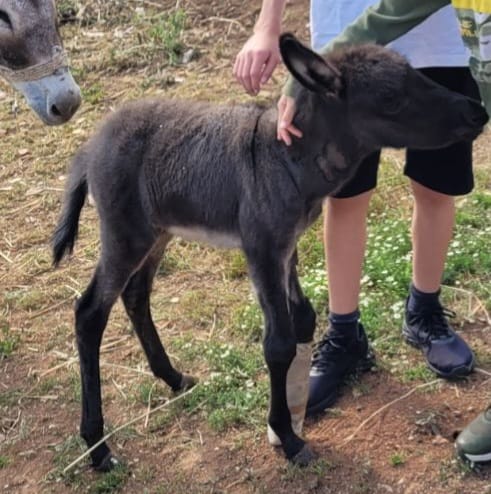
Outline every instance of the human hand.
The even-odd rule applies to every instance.
[[[254,95],[258,94],[262,85],[268,81],[275,68],[280,61],[279,40],[279,34],[274,34],[270,32],[258,31],[251,36],[237,55],[233,69],[233,73],[237,80],[245,89],[249,94]]]
[[[299,129],[294,126],[292,122],[296,111],[296,107],[294,98],[283,94],[280,98],[277,105],[278,110],[277,131],[277,139],[283,141],[288,146],[290,146],[292,142],[291,135],[300,138],[304,135]]]

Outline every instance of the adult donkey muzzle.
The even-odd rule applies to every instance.
[[[59,125],[65,123],[75,114],[81,103],[81,94],[80,89],[76,83],[67,67],[63,67],[56,70],[53,74],[34,81],[22,82],[14,83],[14,87],[20,91],[25,97],[29,105],[37,114],[45,124],[52,125]]]
[[[68,67],[68,62],[65,54],[61,47],[54,47],[52,59],[20,70],[14,70],[4,67],[0,67],[0,75],[10,82],[13,86],[23,94],[30,106],[44,123],[48,125],[59,125],[68,121],[78,109],[81,103],[81,90],[74,80]]]

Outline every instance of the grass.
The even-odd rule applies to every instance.
[[[162,14],[153,18],[153,25],[149,33],[150,39],[155,46],[163,50],[166,54],[171,65],[175,65],[178,61],[183,52],[184,47],[181,41],[183,31],[185,26],[186,14],[184,10],[180,9],[176,9],[175,11],[168,14]]]
[[[134,27],[129,40],[121,46],[116,45],[110,52],[109,71],[125,71],[132,69],[151,66],[155,73],[167,67],[179,64],[184,53],[183,33],[186,22],[186,12],[180,8],[162,12],[150,16],[137,13],[130,22]],[[171,83],[170,79],[166,84]]]
[[[103,86],[99,83],[95,83],[82,90],[82,96],[84,101],[90,104],[95,105],[103,101],[104,95],[104,90]]]
[[[92,484],[89,490],[90,494],[108,494],[120,491],[123,487],[130,474],[129,470],[125,466],[119,465],[111,471],[102,475],[97,481]]]
[[[43,455],[35,471],[54,470],[40,490],[48,492],[202,492],[223,490],[237,478],[247,478],[236,490],[268,492],[267,481],[279,477],[271,458],[283,464],[266,446],[264,437],[269,394],[267,374],[261,350],[263,316],[250,290],[245,260],[242,253],[221,251],[173,240],[159,269],[153,300],[156,324],[175,366],[201,378],[196,391],[166,410],[151,417],[148,428],[139,423],[115,435],[109,442],[117,455],[142,459],[107,475],[91,475],[86,460],[65,477],[60,472],[87,448],[77,433],[81,391],[77,365],[63,367],[39,380],[35,394],[59,396],[55,410],[41,401],[22,398],[36,374],[64,362],[59,355],[76,355],[71,301],[86,286],[99,254],[96,213],[91,207],[83,210],[80,237],[73,259],[54,272],[50,266],[49,237],[59,211],[62,186],[69,158],[95,127],[101,116],[124,101],[144,94],[216,101],[241,101],[246,98],[238,87],[230,84],[230,62],[239,41],[215,32],[209,41],[206,20],[176,9],[168,1],[163,9],[134,12],[143,2],[96,1],[88,2],[80,25],[68,26],[66,41],[76,68],[74,72],[83,87],[84,105],[74,121],[62,128],[42,128],[19,98],[20,117],[12,119],[10,99],[1,102],[3,131],[0,158],[1,252],[13,262],[0,260],[0,366],[3,370],[0,397],[2,417],[22,417],[0,457],[0,470],[8,477],[17,474],[18,451],[24,451],[24,441],[32,441]],[[401,316],[410,276],[411,252],[409,231],[411,206],[407,184],[395,159],[386,157],[369,215],[369,233],[360,304],[363,321],[378,354],[380,378],[388,371],[407,387],[433,379],[417,352],[400,343]],[[477,298],[491,311],[491,194],[491,170],[488,164],[476,170],[476,191],[458,200],[457,224],[446,267],[443,295],[446,304],[458,313],[455,323],[459,328],[467,318],[482,319],[483,311],[469,314],[467,293],[472,295],[472,310]],[[135,337],[105,351],[103,361],[130,369],[101,367],[105,423],[118,425],[169,399],[171,391],[153,378],[135,371],[149,369]],[[318,315],[318,335],[325,330],[328,299],[322,239],[321,219],[299,241],[299,272],[303,290],[311,298]],[[344,464],[361,460],[356,452],[334,463],[339,446],[334,443],[336,425],[321,444],[327,455],[306,469],[281,469],[280,478],[300,486],[289,491],[302,491],[305,482],[316,476],[321,491],[324,482],[346,474]],[[115,308],[105,334],[104,343],[128,336],[128,320],[119,306]],[[354,492],[374,492],[373,467],[366,463],[356,478],[346,480]],[[388,469],[405,464],[408,470],[411,463],[394,445],[392,455],[380,454],[380,460]],[[416,424],[428,437],[443,418],[430,414],[419,416]],[[368,401],[374,389],[355,379],[346,394]],[[219,460],[216,486],[210,472],[205,486],[189,479]],[[342,407],[329,411],[325,424],[349,420],[355,410]],[[441,467],[442,484],[460,474],[459,466],[453,463]],[[198,47],[203,56],[186,67],[180,64],[184,52]],[[222,441],[229,445],[228,457],[207,458]],[[81,4],[75,0],[57,3],[67,16]],[[478,354],[482,364],[490,361],[485,343]],[[215,16],[225,22],[236,14],[224,11]],[[19,148],[30,148],[28,157],[19,157]],[[41,422],[52,413],[52,429]],[[372,461],[380,453],[374,440]],[[198,445],[197,432],[203,435],[203,445]],[[254,457],[253,447],[266,457]],[[45,187],[46,191],[36,196],[36,190]],[[201,464],[193,456],[205,456]],[[53,306],[39,317],[31,317]],[[206,62],[214,54],[219,59]]]
[[[403,465],[406,461],[405,455],[402,453],[394,453],[394,454],[390,456],[389,463],[390,461],[391,466],[395,467],[399,467]]]
[[[208,368],[205,380],[201,382],[198,388],[178,405],[184,411],[191,413],[197,410],[203,411],[211,428],[222,432],[232,426],[244,425],[262,427],[265,422],[265,415],[268,396],[268,385],[265,374],[265,366],[259,344],[251,348],[233,346],[229,344],[218,344],[213,341],[205,345],[201,343],[194,357],[195,362],[198,357],[198,352],[203,357]],[[185,351],[189,351],[193,346],[188,346]]]
[[[8,357],[12,354],[16,347],[18,343],[18,337],[12,334],[8,325],[7,322],[2,322],[0,319],[0,361],[4,358]]]

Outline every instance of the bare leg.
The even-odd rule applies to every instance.
[[[455,219],[455,206],[453,197],[442,193],[436,192],[414,181],[411,181],[415,201],[412,225],[413,257],[413,283],[418,290],[428,293],[432,293],[439,290],[448,248],[452,236]]]
[[[326,255],[329,286],[330,327],[317,344],[312,361],[309,379],[309,395],[306,413],[311,416],[320,413],[334,404],[338,396],[338,392],[346,377],[358,368],[368,369],[371,362],[368,361],[368,341],[362,326],[359,322],[358,306],[360,289],[360,284],[366,239],[366,217],[372,190],[350,198],[328,198],[325,219],[325,237],[324,242]]]
[[[358,306],[360,287],[360,282],[366,242],[366,217],[371,196],[374,191],[369,191],[350,198],[328,198],[327,203],[327,208],[324,218],[324,240],[329,286],[329,311],[339,314],[347,314],[356,310]]]

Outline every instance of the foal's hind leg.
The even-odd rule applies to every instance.
[[[75,306],[76,334],[80,363],[82,387],[82,405],[81,434],[89,448],[103,438],[103,419],[101,401],[99,358],[101,341],[111,308],[122,291],[131,275],[144,260],[154,242],[154,237],[147,229],[135,227],[133,231],[121,229],[117,232],[103,231],[102,255],[91,282]],[[111,469],[115,462],[107,445],[104,441],[91,452],[91,457],[94,468],[105,471]]]
[[[147,357],[151,369],[155,376],[162,379],[176,392],[194,386],[195,380],[191,377],[180,373],[172,366],[159,337],[151,316],[150,297],[153,279],[166,246],[172,235],[164,234],[157,242],[143,264],[137,272],[133,274],[122,295],[123,302]]]

